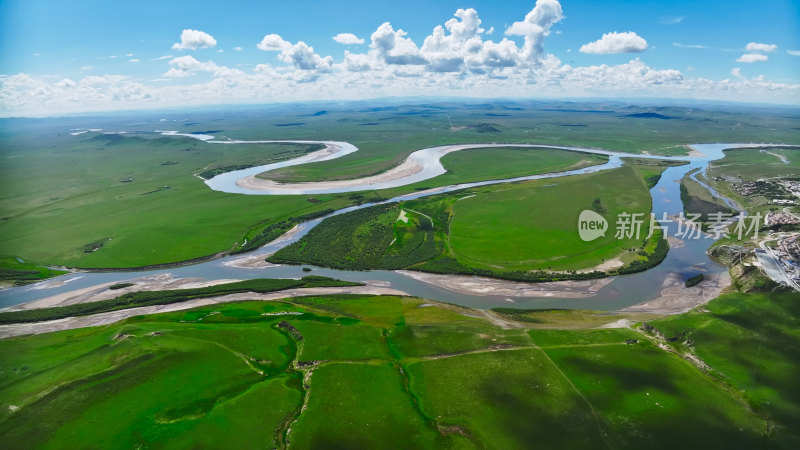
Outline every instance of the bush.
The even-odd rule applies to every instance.
[[[693,276],[686,280],[685,285],[687,287],[691,287],[696,285],[703,281],[704,277],[703,273]]]

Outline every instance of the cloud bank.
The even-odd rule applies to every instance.
[[[41,77],[26,74],[0,75],[0,115],[37,115],[76,112],[218,104],[360,99],[385,97],[426,96],[549,98],[590,97],[662,97],[719,100],[744,100],[800,104],[800,84],[770,82],[762,77],[746,78],[737,67],[729,79],[715,80],[688,77],[678,70],[653,68],[637,57],[623,64],[574,66],[547,52],[546,40],[565,16],[557,0],[539,0],[529,12],[492,36],[486,29],[478,12],[471,8],[456,10],[453,17],[434,27],[426,37],[415,41],[401,28],[388,21],[378,25],[366,40],[351,33],[341,33],[333,39],[346,45],[364,44],[358,52],[348,47],[339,58],[317,53],[313,46],[301,40],[292,42],[275,33],[266,33],[260,41],[251,43],[259,50],[255,66],[230,67],[190,55],[174,56],[166,55],[154,60],[164,60],[159,78],[147,81],[120,75],[86,76],[81,79]],[[648,43],[634,32],[611,32],[581,47],[582,53],[599,54],[642,52],[648,48]],[[203,31],[184,30],[174,50],[190,50],[213,47],[218,41]],[[740,62],[765,61],[774,44],[750,43]]]

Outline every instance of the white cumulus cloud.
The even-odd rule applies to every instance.
[[[535,6],[525,17],[523,21],[515,22],[506,30],[505,34],[513,36],[524,36],[524,42],[521,57],[528,61],[537,62],[543,54],[543,44],[544,38],[550,34],[550,30],[553,25],[561,21],[564,17],[560,3],[556,0],[537,0]]]
[[[458,9],[455,14],[456,18],[448,20],[444,26],[436,26],[432,34],[424,40],[420,53],[428,63],[428,67],[435,72],[453,72],[462,70],[467,59],[476,57],[485,45],[480,36],[485,31],[480,26],[481,22],[475,9]]]
[[[794,56],[800,56],[800,50],[787,50],[787,54]]]
[[[209,34],[202,31],[190,29],[184,29],[181,34],[181,42],[173,44],[172,48],[178,50],[195,50],[197,49],[214,47],[218,42]]]
[[[764,61],[768,60],[768,56],[762,54],[756,53],[746,53],[736,59],[736,62],[747,63],[752,63],[757,62]]]
[[[257,48],[263,51],[280,51],[287,47],[291,45],[280,36],[276,34],[268,34],[257,44]]]
[[[646,40],[639,36],[634,32],[615,32],[605,33],[599,40],[585,44],[578,50],[583,53],[594,54],[636,53],[645,51],[648,46]]]
[[[777,45],[773,44],[768,44],[751,42],[746,45],[745,50],[748,52],[773,52],[777,49]]]
[[[362,38],[359,38],[355,35],[351,33],[340,33],[333,37],[333,40],[341,44],[349,45],[362,44],[366,41]]]
[[[406,38],[407,33],[401,29],[395,30],[389,22],[383,22],[371,36],[371,42],[370,46],[386,64],[405,65],[421,65],[427,62],[420,54],[418,46],[409,38]]]
[[[322,57],[314,52],[314,48],[299,40],[296,44],[290,43],[277,34],[267,34],[256,47],[263,51],[279,51],[278,59],[286,63],[290,63],[297,69],[308,71],[312,70],[321,71],[329,71],[333,65],[333,60],[331,56]]]

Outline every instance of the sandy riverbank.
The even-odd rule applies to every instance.
[[[727,271],[717,274],[704,273],[705,279],[696,286],[686,287],[682,277],[675,273],[669,274],[663,283],[659,296],[653,300],[637,304],[620,310],[622,312],[634,312],[658,314],[672,315],[686,312],[696,307],[707,303],[711,300],[721,295],[722,291],[731,285],[731,278]]]
[[[587,298],[593,296],[604,287],[613,281],[613,277],[592,280],[527,283],[471,276],[434,274],[412,271],[401,271],[396,272],[409,277],[453,292],[471,295],[482,295],[512,297],[541,297],[564,298]]]
[[[367,177],[349,180],[294,183],[289,183],[285,184],[266,179],[258,178],[256,175],[244,177],[236,181],[236,185],[242,188],[260,191],[284,191],[288,194],[292,193],[298,190],[327,190],[343,188],[350,188],[354,186],[369,186],[384,183],[411,176],[423,170],[423,166],[414,159],[408,158],[401,164],[385,172],[375,175]]]
[[[134,284],[125,288],[113,290],[108,288],[120,282],[109,282],[58,294],[52,296],[2,309],[2,311],[12,311],[61,306],[105,300],[118,297],[128,292],[184,289],[204,287],[239,281],[239,279],[221,279],[209,281],[197,278],[176,278],[168,273],[135,278],[124,282]]]

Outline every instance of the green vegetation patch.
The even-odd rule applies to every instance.
[[[796,446],[800,441],[800,391],[797,382],[800,377],[800,299],[798,293],[763,293],[759,294],[727,294],[713,300],[702,309],[649,323],[669,339],[667,343],[678,351],[692,353],[709,366],[711,376],[734,391],[749,404],[758,415],[770,423],[776,440],[788,448]]]
[[[644,213],[643,229],[649,230],[650,197],[646,188],[630,166],[610,171],[555,180],[547,180],[496,187],[455,203],[448,241],[453,255],[459,262],[468,266],[488,269],[523,270],[570,270],[590,268],[621,256],[624,264],[635,258],[635,254],[625,255],[627,249],[643,246],[641,240],[648,232],[637,238],[616,239],[614,231],[616,218],[621,213]],[[591,242],[584,242],[578,235],[578,217],[581,211],[591,208],[599,197],[610,227],[605,235]]]
[[[703,281],[704,277],[704,274],[700,273],[687,279],[685,282],[685,286],[687,287],[691,287],[696,285]]]
[[[589,406],[540,350],[523,349],[490,352],[448,357],[411,364],[408,369],[413,381],[412,388],[420,398],[421,409],[430,417],[435,417],[438,429],[457,435],[462,435],[473,441],[474,447],[488,444],[495,448],[525,448],[538,445],[574,448],[596,448],[604,446],[601,432]]]
[[[652,319],[658,317],[648,314],[635,314],[623,313],[611,314],[607,312],[571,309],[538,309],[534,310],[513,308],[491,308],[492,312],[510,320],[521,322],[532,328],[557,328],[562,329],[567,328],[574,329],[600,326],[620,319],[635,320]]]
[[[355,296],[320,296],[277,301],[216,304],[190,310],[135,317],[112,325],[0,340],[0,433],[7,448],[142,447],[160,446],[217,447],[228,445],[279,447],[525,448],[539,445],[551,448],[674,448],[696,443],[704,447],[796,448],[800,400],[797,395],[800,302],[796,294],[736,295],[722,296],[703,309],[649,323],[648,329],[501,329],[480,318],[480,311],[415,298]],[[690,353],[709,368],[683,358]]]
[[[66,271],[57,270],[44,267],[31,263],[23,261],[17,258],[6,257],[0,259],[0,283],[4,283],[20,286],[67,273]]]
[[[356,270],[379,269],[393,269],[406,267],[436,256],[437,248],[430,219],[421,215],[405,210],[397,204],[386,204],[359,210],[329,218],[318,225],[299,241],[279,251],[267,260],[276,263],[305,263],[336,268]],[[403,222],[399,220],[401,209],[407,221]]]
[[[415,409],[412,399],[403,389],[403,379],[397,369],[389,365],[347,364],[329,364],[315,370],[312,375],[308,407],[293,426],[289,439],[292,445],[301,448],[412,448],[431,447],[440,438],[438,434]]]
[[[669,354],[646,341],[631,345],[619,343],[560,346],[543,349],[569,380],[585,397],[599,417],[611,447],[644,448],[674,448],[689,442],[706,447],[721,447],[740,446],[746,448],[760,447],[767,430],[766,424],[752,413],[748,406],[705,377],[689,363]]]

